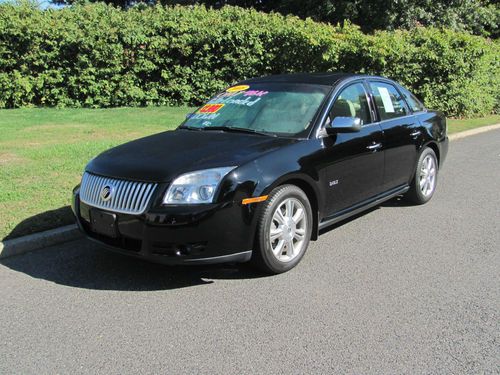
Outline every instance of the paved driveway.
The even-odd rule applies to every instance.
[[[215,373],[219,374],[318,373],[500,373],[500,131],[494,131],[453,142],[433,200],[426,206],[412,207],[395,200],[330,230],[312,245],[299,267],[281,276],[265,277],[245,267],[168,268],[104,252],[95,245],[82,240],[4,260],[0,266],[0,373],[44,374],[69,373],[115,374],[136,373]]]

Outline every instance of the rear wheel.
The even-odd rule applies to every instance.
[[[435,152],[430,148],[425,148],[420,155],[414,177],[410,185],[410,189],[406,195],[407,199],[416,204],[424,204],[432,198],[437,184],[438,166],[437,158]]]
[[[312,210],[307,196],[301,189],[294,185],[283,185],[272,191],[260,214],[257,231],[256,246],[253,260],[260,268],[267,272],[276,274],[288,271],[300,262],[308,246],[312,229]]]

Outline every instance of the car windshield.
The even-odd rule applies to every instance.
[[[260,83],[253,84],[233,86],[215,96],[206,104],[201,107],[182,124],[182,128],[212,130],[245,131],[272,135],[295,136],[306,136],[315,115],[330,89],[328,86],[304,84]]]

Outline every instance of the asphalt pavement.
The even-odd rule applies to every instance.
[[[395,199],[354,219],[337,225],[312,243],[300,265],[290,272],[277,276],[265,276],[245,266],[165,267],[109,253],[86,240],[79,240],[2,260],[0,264],[0,374],[325,374],[342,373],[361,374],[432,373],[465,374],[500,373],[500,129],[451,142],[447,161],[440,173],[437,191],[430,203],[415,208]]]

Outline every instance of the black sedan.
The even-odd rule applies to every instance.
[[[447,154],[448,144],[446,120],[442,113],[429,110],[407,89],[388,79],[372,76],[325,73],[281,75],[246,80],[219,93],[192,114],[176,129],[129,142],[100,154],[87,165],[81,184],[74,189],[73,208],[79,227],[91,239],[121,253],[166,264],[198,264],[253,261],[267,272],[278,273],[292,269],[303,257],[310,240],[316,240],[321,229],[399,195],[417,204],[429,202],[435,190],[438,172]]]

